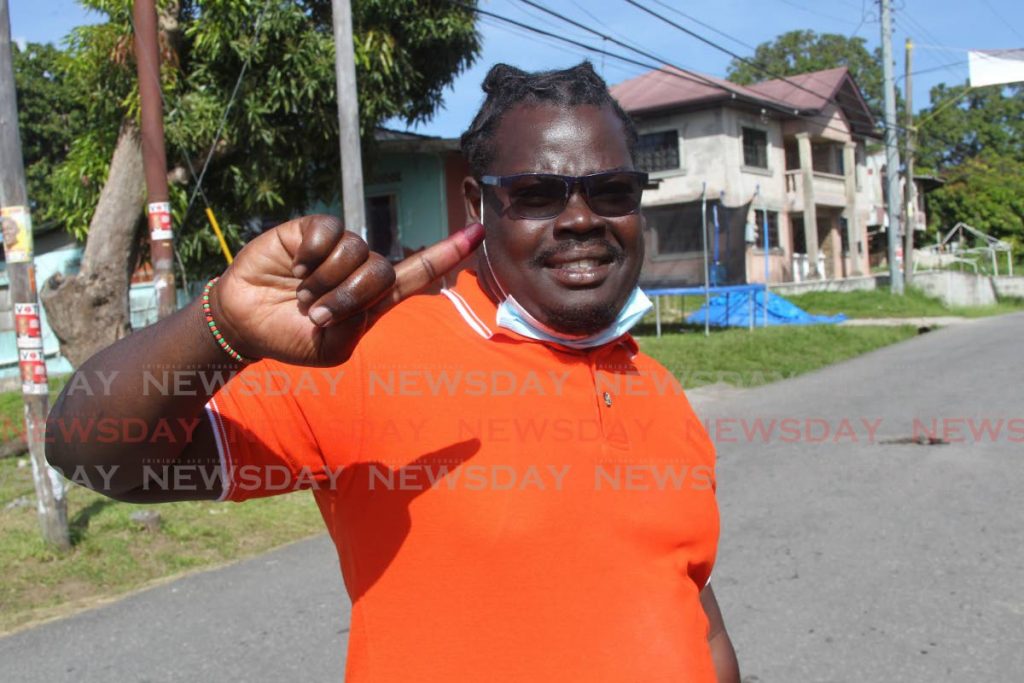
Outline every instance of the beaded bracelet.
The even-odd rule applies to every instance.
[[[210,303],[210,291],[219,278],[219,276],[215,276],[207,282],[202,293],[202,308],[206,322],[218,345],[234,360],[242,364],[249,364],[251,361],[245,358],[232,348],[230,344],[225,340],[222,334],[218,329],[216,324],[213,318]]]

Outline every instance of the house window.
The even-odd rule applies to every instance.
[[[636,147],[639,168],[649,172],[680,169],[679,138],[678,130],[667,131],[640,135]]]
[[[701,252],[703,248],[700,229],[701,223],[701,209],[699,201],[693,203],[647,208],[643,211],[648,227],[654,230],[657,236],[657,251],[659,255],[693,252]],[[709,202],[707,212],[709,222],[713,213],[712,202]]]
[[[767,216],[768,227],[769,249],[775,249],[780,248],[778,224],[778,211],[768,211]],[[762,249],[764,245],[764,237],[763,232],[765,213],[763,210],[755,210],[755,220],[757,228],[758,239],[756,245]]]
[[[766,131],[757,129],[744,127],[742,131],[744,162],[744,166],[766,169],[768,168],[767,139],[767,135]]]
[[[814,143],[812,146],[812,166],[814,171],[836,175],[844,175],[843,146],[830,143]]]

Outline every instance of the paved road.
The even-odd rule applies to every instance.
[[[937,331],[809,375],[747,392],[697,390],[693,401],[720,446],[719,488],[724,537],[713,581],[739,653],[746,681],[777,682],[1020,681],[1024,665],[1024,518],[1024,374],[1019,359],[1024,337],[1024,315],[1018,314]],[[224,569],[191,576],[73,617],[0,639],[0,676],[5,681],[230,681],[341,680],[349,608],[342,594],[336,556],[323,536]],[[915,436],[949,440],[944,446],[907,443]]]

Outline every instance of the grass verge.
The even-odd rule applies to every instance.
[[[886,289],[849,292],[813,292],[785,297],[793,303],[812,314],[829,315],[844,313],[851,318],[889,318],[954,316],[974,318],[1024,311],[1024,299],[1004,299],[991,306],[975,307],[951,307],[944,304],[941,300],[929,297],[916,288],[908,288],[903,296],[895,296]]]
[[[71,607],[127,592],[167,576],[252,556],[272,548],[325,530],[311,493],[303,492],[240,504],[203,502],[171,503],[154,507],[120,503],[69,483],[68,504],[73,550],[62,556],[45,547],[39,533],[31,468],[24,457],[0,460],[0,573],[4,578],[0,586],[0,634],[27,623],[66,613]],[[157,510],[162,518],[161,531],[146,532],[130,520],[131,513],[139,509]],[[32,504],[10,505],[19,499]]]
[[[706,339],[702,330],[662,336],[639,336],[638,340],[642,349],[662,363],[688,388],[721,382],[740,387],[752,387],[788,378],[829,365],[914,336],[918,333],[913,326],[874,327],[840,327],[832,325],[782,326],[756,330],[738,329],[713,330]]]

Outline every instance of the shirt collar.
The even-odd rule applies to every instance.
[[[587,351],[579,351],[551,342],[534,340],[507,329],[498,327],[496,323],[497,305],[488,295],[482,286],[475,270],[465,269],[458,274],[454,287],[442,289],[441,293],[449,299],[467,326],[483,338],[489,340],[494,340],[499,337],[522,342],[543,344],[562,352],[580,354],[595,353],[622,347],[626,349],[632,358],[638,353],[639,347],[632,335],[627,333],[613,342]]]

